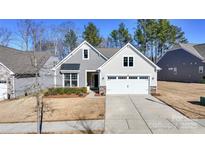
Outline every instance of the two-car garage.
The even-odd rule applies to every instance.
[[[106,87],[106,93],[109,94],[148,94],[149,92],[149,76],[141,75],[109,75],[107,76]]]

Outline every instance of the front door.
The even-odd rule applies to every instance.
[[[97,88],[98,88],[98,83],[99,85],[98,80],[98,74],[95,74],[94,77],[94,87]]]

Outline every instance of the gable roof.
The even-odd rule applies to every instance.
[[[176,45],[165,53],[165,55],[168,51],[169,52],[179,49],[183,49],[193,55],[197,57],[202,60],[205,60],[205,44],[193,44],[189,43],[183,44],[184,43],[180,43]]]
[[[108,60],[102,65],[98,68],[100,70],[101,69],[108,63],[119,53],[125,48],[129,46],[130,47],[138,54],[143,58],[149,63],[153,66],[158,70],[160,70],[162,69],[155,64],[149,59],[139,51],[139,50],[129,43],[126,44],[126,45],[119,50]]]
[[[61,66],[61,70],[79,70],[80,68],[80,64],[73,63],[71,64],[62,64]]]
[[[1,46],[0,47],[0,62],[3,64],[10,70],[14,73],[17,74],[34,74],[35,72],[35,68],[33,65],[33,61],[32,63],[33,57],[33,53],[28,51],[27,52],[18,50],[12,48]],[[52,55],[51,52],[37,52],[34,54],[36,54],[37,62],[40,69]]]
[[[105,56],[109,59],[110,58],[118,51],[121,49],[119,48],[95,48],[99,51]]]
[[[80,45],[71,52],[62,60],[53,68],[51,69],[54,70],[55,70],[68,59],[78,51],[83,44],[86,44],[90,47],[95,51],[101,55],[105,60],[109,59],[105,56],[98,50],[89,43],[87,41],[83,41]]]

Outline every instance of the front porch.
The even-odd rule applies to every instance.
[[[99,72],[98,72],[94,70],[92,71],[86,71],[86,79],[85,83],[86,81],[86,86],[90,87],[90,89],[98,93],[99,91]]]

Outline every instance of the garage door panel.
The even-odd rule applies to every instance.
[[[124,78],[121,76],[114,76],[116,77],[111,76],[115,79],[109,79],[109,76],[108,76],[106,84],[107,90],[107,94],[148,94],[149,92],[149,77],[147,76],[142,77],[136,76],[131,76]]]
[[[7,99],[7,83],[4,81],[0,81],[0,100]]]

